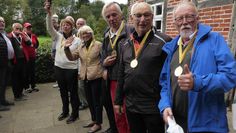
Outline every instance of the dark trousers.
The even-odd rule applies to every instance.
[[[77,78],[78,70],[76,69],[63,69],[55,66],[55,76],[58,83],[59,89],[60,87],[60,92],[63,106],[62,109],[63,113],[68,114],[69,112],[69,93],[70,95],[70,101],[72,109],[72,111],[71,115],[74,117],[78,117],[79,113],[78,108],[79,108],[79,104],[78,89],[78,83]]]
[[[109,85],[108,81],[103,80],[102,83],[102,102],[107,114],[108,119],[110,127],[114,133],[118,133],[115,121],[114,114],[113,106],[111,98]]]
[[[6,100],[5,95],[6,87],[7,85],[7,81],[8,77],[7,79],[8,75],[7,77],[8,71],[8,67],[6,66],[2,66],[4,67],[0,67],[0,100],[1,102]]]
[[[30,87],[31,85],[31,88],[35,88],[35,83],[36,85],[35,80],[35,59],[34,58],[30,58],[26,65],[26,76],[25,74],[26,78],[26,80],[25,84],[26,82],[25,87],[26,89]]]
[[[101,102],[102,90],[101,88],[102,78],[98,78],[98,79],[91,80],[87,80],[83,81],[85,82],[85,92],[90,111],[92,121],[96,122],[97,124],[101,124],[102,122],[102,104]]]
[[[160,115],[161,114],[141,114],[128,111],[128,108],[126,111],[129,125],[132,133],[164,133],[164,122]]]
[[[17,63],[13,66],[12,73],[12,85],[13,93],[15,98],[18,98],[22,96],[23,89],[26,81],[25,80],[25,76],[26,60],[23,58],[19,59],[17,59]]]

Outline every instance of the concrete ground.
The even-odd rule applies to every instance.
[[[41,90],[39,92],[35,92],[28,94],[28,100],[15,102],[15,106],[12,106],[10,111],[4,111],[6,112],[1,111],[0,114],[3,118],[0,118],[0,133],[87,133],[88,129],[81,127],[86,124],[90,122],[90,117],[88,109],[80,111],[80,119],[75,122],[71,124],[66,124],[66,120],[60,121],[57,120],[58,115],[61,113],[61,101],[59,93],[58,88],[54,88],[51,86],[55,83],[50,83],[46,84],[40,84],[36,86]],[[100,133],[108,128],[107,120],[106,115],[104,110],[103,116],[104,120],[103,121],[102,129],[99,133]],[[11,89],[7,89],[7,99],[13,102],[13,95]]]
[[[58,115],[61,113],[61,101],[58,89],[51,86],[55,83],[50,83],[46,84],[40,84],[37,86],[40,90],[39,92],[35,92],[28,94],[28,101],[21,101],[15,102],[15,106],[12,106],[10,111],[2,112],[1,110],[0,114],[3,118],[0,118],[0,133],[85,133],[89,130],[82,127],[82,126],[90,121],[89,109],[80,112],[80,117],[77,121],[72,124],[66,124],[66,120],[60,121],[57,120]],[[103,117],[103,122],[102,129],[99,133],[100,133],[108,128],[108,124],[106,114],[104,110]],[[7,90],[7,99],[13,102],[13,96],[12,91],[9,87]],[[230,130],[230,133],[235,133],[236,131],[233,131],[231,122],[232,114],[230,111],[228,114]]]

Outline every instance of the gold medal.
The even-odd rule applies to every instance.
[[[138,63],[137,59],[133,59],[130,64],[131,68],[133,68],[137,67]]]
[[[114,50],[110,53],[112,54],[110,55],[117,56],[117,54],[116,50]]]
[[[174,73],[176,77],[180,76],[183,72],[183,68],[180,66],[179,66],[175,69]]]

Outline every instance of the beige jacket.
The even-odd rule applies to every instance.
[[[75,60],[79,58],[80,58],[81,62],[80,67],[80,78],[83,80],[85,80],[86,75],[88,80],[92,80],[103,77],[102,76],[103,70],[102,65],[100,59],[101,59],[101,55],[100,54],[102,46],[101,42],[97,41],[94,41],[94,42],[89,45],[91,45],[89,49],[87,50],[86,46],[82,43],[82,44],[78,46],[78,48],[75,52],[71,53],[69,49],[65,49],[66,56],[67,56],[69,60]]]

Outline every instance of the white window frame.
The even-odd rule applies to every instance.
[[[161,3],[156,3],[151,5],[151,6],[153,10],[154,15],[153,18],[153,26],[157,27],[156,26],[156,21],[161,21],[161,29],[157,29],[158,31],[163,32],[163,18],[164,6],[164,2],[159,2]],[[156,6],[158,6],[161,5],[162,7],[162,14],[158,15],[156,15],[156,9],[157,11]]]

